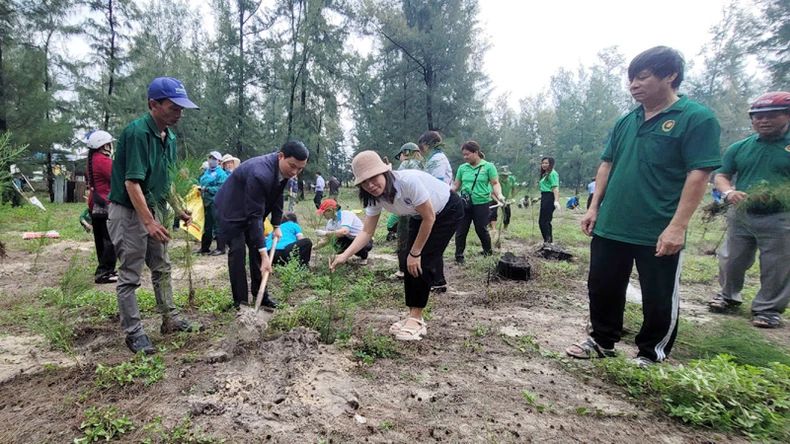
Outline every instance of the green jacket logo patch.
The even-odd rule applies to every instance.
[[[662,124],[661,129],[665,132],[670,132],[675,125],[676,122],[673,120],[667,120]]]

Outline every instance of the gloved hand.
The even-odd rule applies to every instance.
[[[328,233],[329,232],[325,230],[317,229],[316,232],[317,235],[322,237],[327,235]]]
[[[559,201],[555,200],[554,203],[555,210],[559,210],[560,209],[560,205]]]

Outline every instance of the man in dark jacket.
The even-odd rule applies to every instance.
[[[218,222],[222,232],[229,245],[228,263],[232,295],[236,307],[247,302],[248,288],[245,266],[245,245],[248,250],[252,294],[257,294],[261,284],[262,272],[271,272],[272,266],[267,258],[263,232],[263,220],[271,213],[271,222],[274,227],[274,238],[279,239],[282,235],[279,228],[283,212],[283,191],[289,179],[298,175],[305,167],[309,153],[304,144],[298,141],[289,141],[282,146],[279,151],[247,160],[239,166],[221,187],[215,198]],[[262,303],[264,307],[275,308],[277,304],[265,293]]]

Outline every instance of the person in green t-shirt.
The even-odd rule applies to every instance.
[[[724,154],[721,167],[717,170],[714,180],[726,203],[731,205],[727,215],[727,229],[726,238],[719,252],[719,279],[722,289],[709,303],[710,311],[726,312],[741,306],[745,272],[754,264],[756,251],[760,251],[760,289],[751,303],[752,325],[764,328],[777,328],[782,325],[781,316],[790,301],[790,209],[788,203],[790,188],[790,91],[768,92],[755,101],[749,112],[755,134],[730,146]]]
[[[540,201],[539,226],[544,243],[549,244],[553,243],[553,228],[551,223],[553,218],[553,211],[560,209],[559,196],[559,176],[557,172],[554,168],[555,164],[555,159],[551,157],[545,157],[541,159],[539,188],[541,195]]]
[[[455,235],[455,261],[460,264],[464,263],[464,254],[468,232],[471,224],[474,223],[476,233],[481,242],[484,256],[492,254],[491,239],[488,230],[491,212],[492,196],[499,202],[504,201],[495,165],[484,160],[484,155],[478,142],[471,140],[464,143],[461,148],[463,158],[467,161],[458,168],[452,190],[458,192],[467,201],[464,213],[464,218],[458,226]]]
[[[680,256],[690,218],[705,194],[710,173],[720,166],[720,128],[715,116],[709,109],[676,92],[683,79],[685,62],[680,54],[672,48],[659,46],[644,51],[633,59],[628,68],[629,90],[639,106],[616,122],[602,156],[591,204],[581,222],[582,232],[592,236],[588,288],[591,328],[587,339],[566,349],[568,356],[584,359],[615,355],[614,346],[621,339],[626,290],[634,263],[637,267],[642,295],[643,323],[635,339],[638,350],[634,363],[642,367],[662,361],[669,355],[678,331]]]
[[[517,183],[515,178],[510,171],[508,166],[506,165],[501,167],[499,172],[501,191],[502,189],[502,195],[505,201],[502,207],[503,219],[503,229],[507,229],[510,223],[511,215],[510,201],[514,198],[516,191]],[[495,214],[498,209],[494,209],[494,214]]]
[[[111,174],[109,199],[108,230],[119,261],[117,295],[121,324],[126,335],[126,344],[132,352],[155,353],[155,349],[143,329],[135,291],[140,285],[143,265],[147,265],[151,272],[151,277],[158,309],[164,318],[160,330],[163,334],[178,331],[190,331],[201,327],[188,321],[180,315],[173,301],[171,273],[171,265],[167,252],[168,242],[171,238],[166,226],[167,204],[171,206],[187,225],[192,217],[182,209],[172,186],[170,172],[176,161],[176,135],[170,128],[180,120],[183,108],[198,108],[188,97],[184,85],[178,79],[160,76],[152,81],[148,89],[148,113],[130,123],[119,136]]]

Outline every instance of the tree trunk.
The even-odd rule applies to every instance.
[[[52,152],[55,146],[49,146],[47,152],[47,188],[50,199],[50,203],[54,202],[54,183],[53,160],[53,156]],[[51,30],[45,41],[44,50],[44,89],[47,94],[51,88],[48,68],[48,51],[53,33]],[[51,119],[51,116],[49,106],[45,113],[45,119],[48,123]]]
[[[4,65],[3,62],[3,48],[2,41],[0,41],[0,133],[4,133],[7,129],[6,105],[5,92],[5,86],[3,74]]]
[[[427,130],[435,130],[433,118],[433,108],[434,80],[434,72],[431,64],[427,62],[424,74],[424,78],[426,85],[426,108]]]
[[[237,154],[239,158],[243,158],[244,152],[242,141],[244,136],[244,88],[245,78],[244,37],[244,5],[242,0],[238,0],[239,28],[239,74],[237,90],[238,105],[237,114],[237,126],[238,130],[237,134],[236,147]]]
[[[113,7],[113,0],[108,0],[108,17],[110,33],[110,41],[108,67],[109,69],[108,89],[104,112],[103,127],[105,130],[109,130],[110,110],[111,105],[110,103],[114,88],[114,76],[116,64],[116,45],[115,47],[116,35],[115,26],[116,24]]]

